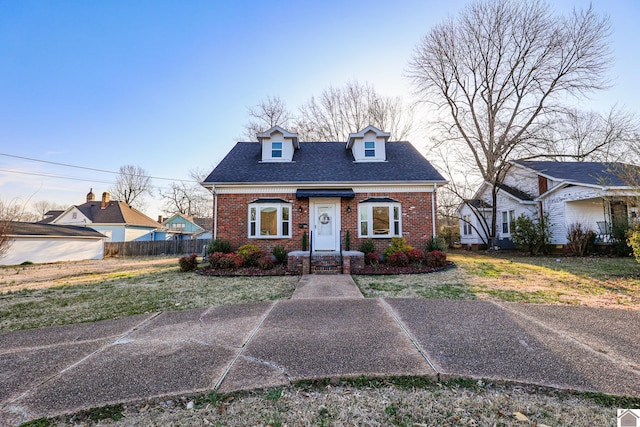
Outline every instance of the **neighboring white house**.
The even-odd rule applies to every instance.
[[[87,226],[107,236],[107,242],[143,241],[157,240],[155,232],[163,227],[161,225],[141,212],[120,201],[111,201],[109,193],[103,193],[101,201],[95,201],[94,193],[90,191],[87,195],[86,203],[70,207],[57,217],[50,224],[61,225]]]
[[[77,260],[104,259],[104,235],[90,228],[71,226],[59,226],[47,224],[16,222],[11,222],[7,234],[10,239],[10,245],[6,253],[0,257],[0,265],[17,265],[27,261],[35,263],[46,263]]]
[[[640,167],[615,163],[587,162],[518,161],[511,162],[503,184],[498,187],[496,206],[497,223],[495,244],[503,248],[512,248],[511,234],[514,220],[522,214],[529,216],[542,213],[548,214],[552,235],[551,244],[564,246],[567,242],[567,230],[573,224],[580,223],[585,230],[594,230],[601,242],[607,242],[610,238],[612,224],[620,223],[631,224],[639,219],[637,202],[640,197],[640,190],[629,186],[620,179],[618,170],[623,167],[640,169]],[[491,184],[484,182],[472,200],[465,201],[459,208],[461,240],[462,245],[473,246],[487,244],[492,210]]]

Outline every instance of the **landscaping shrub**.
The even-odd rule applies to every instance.
[[[183,256],[179,258],[180,271],[186,272],[195,270],[196,269],[198,265],[197,256],[196,254],[190,254],[192,255]]]
[[[285,264],[287,261],[288,252],[287,251],[284,247],[280,245],[277,245],[273,248],[272,253],[275,258],[277,263],[280,264]]]
[[[581,223],[574,223],[569,226],[567,233],[567,247],[570,253],[579,256],[584,256],[588,253],[593,252],[596,235],[592,230],[583,230]]]
[[[228,269],[235,269],[239,268],[243,265],[244,261],[243,257],[239,254],[231,253],[213,252],[209,257],[209,261],[211,268]]]
[[[427,253],[426,257],[427,261],[427,266],[431,268],[438,268],[446,266],[446,255],[444,252],[436,250],[437,251],[432,251]]]
[[[217,252],[227,253],[231,253],[232,252],[231,247],[231,243],[228,241],[219,239],[215,239],[209,244],[207,252],[209,254]]]
[[[350,251],[351,245],[350,231],[349,233],[348,229],[345,233],[345,249],[346,251]]]
[[[400,252],[404,253],[409,250],[414,248],[407,244],[404,237],[393,237],[391,240],[391,245],[386,248],[384,252],[385,257],[389,257],[393,254]]]
[[[267,255],[262,255],[257,261],[257,266],[264,270],[268,270],[273,268],[275,264],[273,259],[271,256]]]
[[[308,243],[308,236],[306,231],[304,231],[302,237],[302,251],[307,251]]]
[[[444,252],[447,248],[448,246],[446,240],[443,238],[437,238],[432,236],[427,242],[425,248],[426,252],[439,251]]]
[[[365,239],[361,244],[359,249],[363,254],[375,253],[376,251],[375,245],[372,239]]]
[[[635,258],[640,263],[640,224],[636,224],[633,229],[629,230],[628,239],[628,244],[632,247]]]
[[[365,263],[369,265],[377,265],[380,263],[381,259],[380,255],[374,252],[370,252],[365,254]]]
[[[632,248],[628,244],[628,233],[630,230],[626,222],[616,224],[615,221],[612,230],[612,239],[611,243],[613,252],[616,256],[620,256],[624,257],[632,255]]]
[[[512,230],[511,236],[514,243],[519,249],[527,251],[532,255],[536,255],[540,253],[547,254],[548,250],[548,246],[550,243],[551,235],[549,219],[546,212],[541,219],[538,214],[532,218],[522,213],[516,220],[514,230]]]
[[[424,251],[417,249],[410,249],[405,252],[406,256],[408,257],[409,263],[420,263],[424,260],[425,256],[425,255]]]
[[[398,267],[404,267],[409,265],[409,259],[407,255],[403,252],[397,252],[390,254],[388,257],[388,261],[391,266]]]
[[[243,266],[244,260],[242,256],[238,254],[232,253],[227,253],[220,258],[218,262],[218,268],[223,269],[231,269],[235,270]]]
[[[261,250],[258,246],[251,244],[247,244],[240,247],[236,252],[239,255],[243,257],[244,264],[248,266],[258,266],[258,260],[265,255],[265,252]]]

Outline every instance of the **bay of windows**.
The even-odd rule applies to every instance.
[[[276,238],[291,237],[291,205],[287,203],[275,204],[252,203],[249,206],[248,236],[252,238]]]
[[[394,237],[402,235],[401,224],[401,207],[399,203],[361,203],[359,207],[359,237]]]

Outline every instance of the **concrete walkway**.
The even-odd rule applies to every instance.
[[[640,328],[640,315],[637,311],[455,300],[366,299],[349,290],[343,276],[303,277],[295,299],[134,316],[129,318],[4,334],[0,335],[0,425],[14,425],[27,420],[116,403],[186,395],[217,390],[222,392],[285,385],[297,380],[310,378],[394,375],[425,375],[437,379],[457,376],[516,381],[564,388],[640,396],[640,339],[635,335]],[[343,283],[325,295],[317,291],[328,287],[327,282]],[[350,297],[335,297],[338,292]]]
[[[306,299],[329,298],[364,298],[353,279],[350,275],[320,275],[314,274],[312,275],[303,275],[299,281],[293,294],[291,299]]]

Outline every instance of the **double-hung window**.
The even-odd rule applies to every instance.
[[[472,235],[471,217],[472,216],[467,214],[462,217],[463,225],[463,235],[467,236]]]
[[[401,204],[394,201],[380,201],[366,202],[366,201],[359,204],[359,237],[394,237],[402,235],[401,224]]]
[[[375,142],[371,141],[365,141],[364,144],[364,149],[365,157],[375,157]]]
[[[506,235],[510,235],[513,230],[515,223],[515,210],[511,210],[507,211],[502,211],[502,234]]]
[[[291,237],[291,204],[284,201],[280,202],[272,202],[274,201],[265,202],[257,201],[249,204],[248,235],[251,238],[286,238]]]
[[[272,152],[271,155],[272,158],[282,158],[283,154],[283,143],[281,142],[272,142],[271,145]]]

